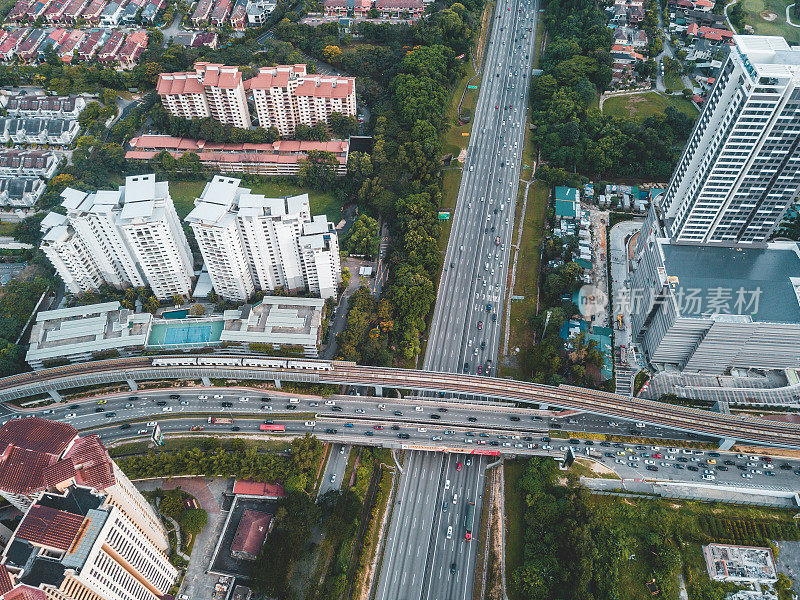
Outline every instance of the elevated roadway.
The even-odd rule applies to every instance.
[[[316,367],[303,369],[246,367],[233,364],[224,366],[153,366],[154,357],[137,357],[76,364],[0,378],[0,401],[47,393],[52,390],[136,380],[218,378],[287,381],[373,387],[377,389],[395,388],[400,390],[451,393],[569,409],[721,439],[775,447],[800,448],[800,425],[757,418],[725,414],[627,397],[605,392],[567,386],[554,387],[528,382],[473,375],[366,366],[343,362],[307,361]],[[242,361],[242,356],[229,356],[231,362]],[[221,361],[225,359],[219,355],[213,356]]]

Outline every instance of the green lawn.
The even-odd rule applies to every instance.
[[[264,179],[257,184],[252,186],[243,185],[251,188],[253,193],[265,195],[269,197],[279,197],[300,194],[307,192],[309,196],[312,215],[325,213],[335,225],[341,220],[342,216],[341,212],[342,204],[333,194],[329,193],[307,190],[278,179]],[[182,219],[193,209],[195,198],[200,197],[207,180],[195,180],[193,181],[173,181],[169,183],[170,191],[178,216]]]
[[[7,222],[2,221],[0,224],[0,235],[5,236],[9,236],[13,235],[17,225],[17,223]]]
[[[792,4],[792,0],[739,0],[747,14],[746,22],[753,26],[756,35],[771,35],[782,36],[791,44],[800,44],[800,28],[793,27],[786,22],[785,15],[787,6]],[[777,16],[771,22],[764,17],[772,17],[772,13]],[[800,24],[800,19],[792,17],[792,21]]]
[[[634,94],[609,98],[604,102],[603,109],[604,114],[620,117],[630,117],[645,118],[655,114],[662,113],[667,106],[671,106],[693,117],[697,115],[698,111],[689,101],[680,96],[665,96],[655,91],[642,94]]]
[[[522,565],[523,559],[525,524],[524,519],[525,499],[518,485],[519,480],[524,476],[527,462],[523,460],[507,460],[503,462],[504,474],[504,486],[506,543],[505,553],[506,563],[506,579],[512,577],[517,568]],[[510,600],[523,600],[514,596],[511,586],[508,590]]]

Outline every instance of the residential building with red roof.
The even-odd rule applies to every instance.
[[[124,33],[119,30],[114,30],[97,53],[97,60],[104,62],[112,62],[116,59],[124,41]]]
[[[89,0],[72,0],[69,4],[63,15],[63,20],[70,23],[74,24],[89,5]]]
[[[259,482],[248,480],[235,480],[233,488],[233,493],[237,495],[257,497],[261,497],[269,499],[277,499],[287,496],[282,485],[275,483]]]
[[[95,24],[98,23],[107,3],[107,0],[91,0],[87,7],[84,10],[80,17],[86,21],[86,22]]]
[[[272,515],[268,513],[249,509],[244,509],[231,545],[230,554],[235,558],[252,561],[256,559],[263,545],[270,530],[272,521]]]
[[[129,34],[122,47],[118,55],[118,60],[122,69],[132,69],[137,63],[139,58],[146,48],[148,41],[148,35],[147,31],[142,29]]]
[[[98,50],[101,46],[105,38],[105,32],[102,30],[94,30],[78,45],[77,50],[79,60],[86,61],[93,59]]]
[[[6,17],[6,21],[9,22],[21,23],[25,21],[28,8],[31,3],[25,0],[18,0]]]
[[[327,122],[332,112],[339,112],[346,115],[356,116],[356,101],[355,78],[308,74],[305,64],[260,68],[256,76],[245,82],[245,87],[252,95],[254,102],[259,125],[265,128],[276,127],[282,136],[287,137],[293,135],[296,126],[301,123],[312,126],[319,122]]]
[[[150,543],[161,552],[168,552],[169,545],[163,525],[153,509],[111,458],[97,435],[79,436],[77,430],[67,423],[52,421],[36,417],[22,419],[12,419],[0,428],[0,495],[21,511],[26,512],[44,492],[63,492],[71,486],[81,486],[106,495],[108,502],[118,507]]]
[[[700,26],[697,30],[697,35],[698,37],[712,41],[724,41],[727,43],[732,43],[734,33],[730,30],[705,26]],[[687,32],[688,34],[688,27]]]
[[[41,29],[32,29],[30,33],[19,46],[15,54],[22,60],[27,61],[33,60],[37,56],[39,47],[45,40],[48,37],[45,31]]]
[[[0,60],[7,62],[11,61],[16,54],[21,44],[27,35],[29,30],[25,28],[13,30],[5,37],[0,45]]]
[[[195,72],[161,73],[157,85],[157,91],[166,110],[176,116],[188,119],[210,117],[224,124],[229,124],[242,128],[250,128],[251,121],[241,74],[238,68],[198,61],[194,66]]]
[[[191,21],[195,26],[199,26],[204,23],[208,22],[213,6],[213,0],[199,0],[199,1],[191,17]]]
[[[392,18],[396,19],[407,18],[412,20],[416,20],[420,18],[424,12],[424,3],[420,0],[376,0],[374,7],[379,11],[380,16],[384,18]]]
[[[247,8],[248,0],[236,0],[232,11],[230,20],[232,28],[237,31],[242,31],[246,28],[247,20],[246,21],[247,14],[246,10]]]
[[[35,21],[44,15],[52,0],[36,0],[30,4],[26,12],[26,18],[31,22]]]
[[[79,30],[72,30],[66,37],[62,39],[56,50],[56,52],[63,62],[70,63],[74,57],[74,53],[78,46],[87,36],[86,32]]]
[[[192,139],[158,135],[144,135],[133,138],[130,143],[132,149],[126,153],[126,158],[132,160],[150,160],[163,151],[169,152],[176,159],[188,151],[197,154],[204,167],[226,173],[243,173],[269,175],[297,175],[302,160],[306,159],[311,150],[333,153],[338,163],[336,171],[339,176],[345,175],[349,145],[348,141],[337,141],[323,142],[282,140],[273,143],[255,144],[215,143]]]
[[[45,12],[44,17],[45,20],[51,23],[57,22],[61,20],[66,10],[70,3],[70,0],[54,0]]]
[[[324,0],[323,9],[325,16],[334,17],[345,17],[349,16],[351,11],[354,18],[366,18],[373,4],[371,0],[355,0],[351,3],[346,0]]]
[[[212,49],[217,49],[219,44],[219,35],[214,31],[199,31],[195,33],[190,46],[193,48],[204,47],[208,47]]]
[[[216,0],[214,7],[210,16],[210,21],[212,25],[219,27],[225,22],[231,10],[232,6],[231,0]]]
[[[0,557],[0,593],[5,600],[46,600],[52,598],[63,600],[111,599],[118,600],[164,600],[168,591],[177,579],[178,571],[170,562],[167,553],[150,543],[138,526],[121,507],[114,502],[107,493],[81,485],[71,484],[63,489],[41,493],[27,509]]]

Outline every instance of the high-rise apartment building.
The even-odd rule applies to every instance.
[[[332,112],[356,116],[355,78],[324,75],[308,74],[305,63],[264,68],[259,69],[257,75],[245,82],[245,88],[252,93],[259,125],[265,128],[275,126],[283,137],[293,135],[295,127],[300,123],[312,126],[319,122],[327,122]]]
[[[333,226],[324,215],[311,216],[308,194],[283,198],[267,198],[248,189],[239,187],[240,179],[216,176],[206,187],[186,220],[193,230],[215,291],[225,299],[242,302],[247,300],[256,290],[270,291],[279,288],[290,290],[308,289],[324,298],[334,296],[341,277],[338,238]]]
[[[275,127],[284,138],[293,135],[296,126],[301,123],[312,126],[319,122],[327,122],[332,112],[356,116],[355,78],[307,74],[306,64],[286,65],[259,69],[256,76],[244,82],[237,67],[199,62],[194,65],[195,72],[163,73],[159,76],[157,91],[166,110],[171,114],[188,119],[208,117],[243,128],[250,127],[251,121],[246,94],[252,95],[259,126],[266,128]]]
[[[115,191],[103,190],[88,194],[68,187],[62,194],[66,215],[51,212],[42,222],[42,249],[72,294],[96,289],[104,282],[118,288],[149,285],[158,298],[190,294],[193,273],[193,261],[190,249],[170,196],[167,182],[156,182],[153,174],[126,177],[126,184]]]
[[[734,43],[690,137],[683,154],[665,192],[657,206],[667,237],[677,242],[738,244],[762,242],[768,239],[798,195],[800,188],[800,47],[790,47],[783,38],[770,36],[734,36]]]
[[[243,81],[238,67],[202,62],[197,62],[194,66],[195,72],[164,73],[160,74],[157,86],[157,91],[167,111],[176,116],[188,119],[211,117],[224,124],[228,124],[241,128],[250,128],[251,122]]]
[[[25,514],[3,551],[0,561],[0,595],[7,600],[161,600],[176,580],[178,571],[168,560],[169,545],[164,527],[152,508],[112,460],[97,436],[80,437],[70,424],[30,417],[7,422],[0,430],[0,494]]]

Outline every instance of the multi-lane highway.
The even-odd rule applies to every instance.
[[[426,370],[478,373],[490,373],[496,365],[504,300],[524,137],[531,66],[534,53],[538,0],[506,0],[496,5],[493,26],[486,50],[478,100],[450,236],[423,365]]]
[[[497,362],[503,306],[525,127],[530,71],[534,51],[538,0],[506,0],[497,3],[485,54],[478,99],[442,275],[423,364],[425,370],[472,373],[489,375]],[[458,456],[413,452],[408,455],[385,548],[377,595],[378,600],[464,600],[472,596],[476,542],[465,539],[464,524],[468,510],[479,527],[485,462],[483,457],[462,462]],[[464,440],[486,444],[488,440],[467,435]],[[499,417],[486,414],[481,425],[492,423]],[[434,412],[434,420],[457,417]],[[508,426],[509,415],[500,413],[499,419]]]

